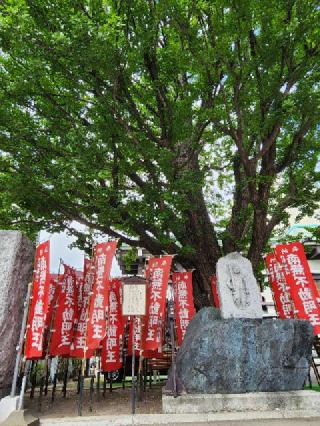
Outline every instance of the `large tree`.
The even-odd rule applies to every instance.
[[[10,0],[0,4],[0,121],[1,167],[0,226],[23,229],[30,234],[44,227],[51,230],[68,229],[78,236],[79,246],[87,246],[93,230],[116,237],[133,246],[143,246],[153,254],[174,253],[185,268],[196,268],[194,290],[198,307],[208,303],[209,280],[219,256],[234,250],[242,251],[258,270],[261,256],[277,225],[285,223],[288,217],[287,208],[296,206],[304,213],[312,211],[319,200],[316,169],[319,146],[317,127],[319,122],[320,12],[317,0],[105,0]],[[72,229],[73,220],[85,225],[88,233]]]

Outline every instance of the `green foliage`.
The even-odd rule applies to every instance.
[[[240,250],[250,256],[256,268],[262,252],[277,226],[287,221],[287,208],[296,207],[304,214],[312,213],[319,201],[319,172],[316,168],[319,150],[319,28],[320,12],[317,1],[247,0],[239,2],[197,0],[128,1],[10,0],[0,4],[0,187],[0,227],[21,229],[33,238],[38,230],[44,227],[55,231],[66,228],[78,237],[78,244],[89,251],[95,232],[117,237],[134,246],[142,245],[153,253],[178,253],[180,261],[189,267],[205,268],[204,275],[209,274],[218,255],[231,250]],[[82,234],[71,227],[74,220],[86,225],[90,231]]]
[[[130,270],[133,264],[137,259],[137,253],[138,255],[137,248],[133,247],[127,251],[123,257],[124,264],[126,269],[129,270]]]

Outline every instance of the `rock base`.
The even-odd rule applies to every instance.
[[[320,392],[304,390],[300,391],[276,392],[259,392],[239,394],[188,394],[182,395],[176,398],[163,394],[162,397],[162,411],[167,414],[206,413],[229,412],[261,412],[278,410],[283,411],[299,410],[300,411],[319,411],[320,407]]]
[[[312,353],[312,345],[314,337],[312,324],[305,320],[278,320],[230,319],[224,320],[218,318],[219,312],[212,308],[204,308],[197,313],[188,326],[182,345],[177,353],[176,362],[176,382],[181,383],[183,391],[189,394],[226,394],[258,392],[277,392],[302,390],[309,371]],[[171,369],[168,381],[168,391],[172,381],[173,369]]]

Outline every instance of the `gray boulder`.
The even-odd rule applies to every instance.
[[[16,346],[18,342],[23,312],[23,306],[28,283],[32,278],[34,255],[35,249],[33,243],[24,236],[19,231],[0,231],[0,343],[0,397],[4,396],[9,394],[14,369],[16,353]]]
[[[184,390],[188,393],[242,393],[249,392],[298,390],[302,389],[309,371],[311,359],[312,344],[314,336],[311,324],[306,320],[240,319],[219,319],[218,310],[211,308],[204,308],[198,312],[189,325],[182,345],[178,352],[176,359],[176,371],[177,381],[183,385]]]

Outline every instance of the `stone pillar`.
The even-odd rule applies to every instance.
[[[18,342],[23,312],[23,305],[28,283],[32,279],[32,275],[35,249],[34,244],[20,232],[16,231],[0,231],[0,397],[4,397],[10,393],[16,355],[16,347]]]

